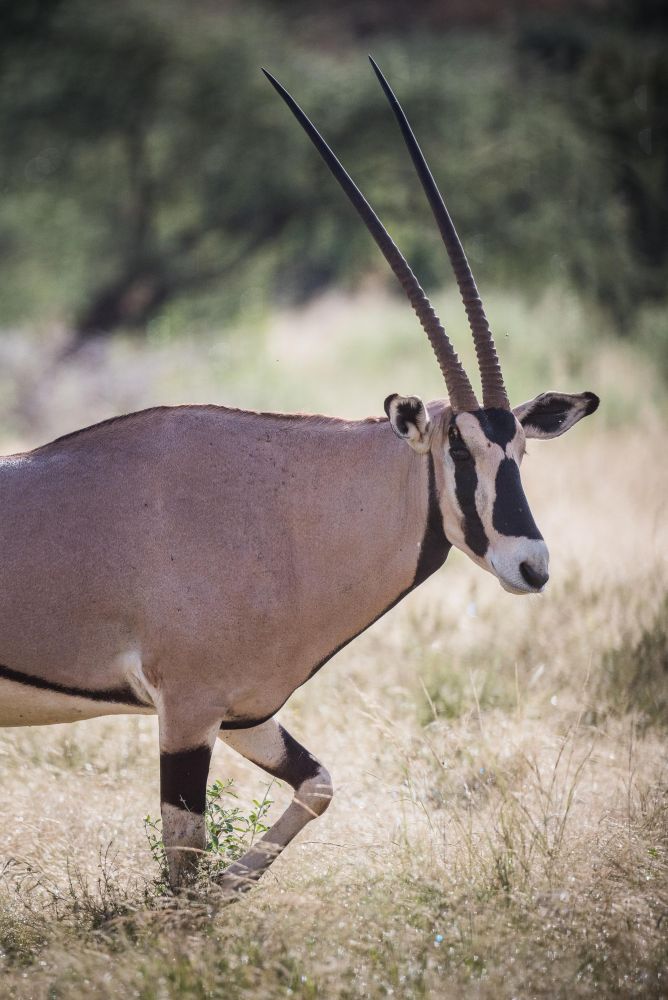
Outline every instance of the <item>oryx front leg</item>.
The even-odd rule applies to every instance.
[[[206,729],[166,716],[160,716],[160,777],[162,828],[170,885],[175,890],[195,877],[198,865],[206,846],[205,821],[206,789],[210,762],[217,726]]]
[[[273,776],[290,784],[295,792],[292,802],[272,827],[236,862],[227,869],[220,884],[240,892],[246,889],[263,874],[281,852],[308,822],[322,814],[330,803],[333,793],[332,783],[328,771],[275,720],[271,719],[259,726],[250,729],[226,731],[222,729],[218,736],[228,745]]]

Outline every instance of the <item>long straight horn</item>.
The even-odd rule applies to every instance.
[[[369,204],[330,148],[292,97],[272,75],[263,69],[264,74],[287,105],[310,138],[357,211],[401,284],[429,340],[445,380],[451,404],[456,411],[471,411],[480,407],[470,382],[453,347],[421,286],[406,261]]]
[[[438,226],[453,269],[468,318],[473,337],[482,383],[483,403],[486,408],[511,409],[493,339],[472,272],[455,228],[423,154],[402,108],[378,66],[370,55],[370,62],[395,115]]]

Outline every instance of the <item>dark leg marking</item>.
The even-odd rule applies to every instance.
[[[275,777],[288,783],[296,790],[305,781],[318,775],[322,769],[319,761],[288,732],[279,724],[280,735],[285,748],[285,755],[280,764],[274,767],[267,768],[268,772]]]
[[[17,671],[0,664],[0,679],[5,679],[40,689],[99,702],[116,703],[143,707],[149,704],[140,700],[134,691],[127,685],[123,685],[117,688],[107,689],[88,689],[65,685],[29,674]]]
[[[522,487],[518,465],[512,459],[504,458],[499,465],[496,478],[496,495],[493,511],[493,526],[502,535],[541,540],[542,536],[535,523]]]
[[[205,811],[206,797],[206,787],[212,750],[211,746],[205,745],[186,750],[160,754],[160,776],[161,802],[202,815]]]
[[[265,760],[256,761],[250,755],[247,759],[252,760],[265,771],[274,777],[289,784],[295,789],[305,781],[316,776],[321,770],[320,762],[304,747],[282,726],[278,724],[279,733],[284,747],[284,755],[280,763],[273,766],[269,765]],[[226,722],[219,727],[223,731],[232,728]],[[255,725],[260,725],[268,720],[266,719],[243,728],[251,728]]]

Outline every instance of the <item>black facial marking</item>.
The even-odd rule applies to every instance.
[[[496,478],[496,495],[493,511],[493,526],[501,534],[514,537],[524,537],[541,540],[542,536],[534,521],[524,493],[517,464],[512,459],[504,458],[499,465]]]
[[[464,462],[455,462],[455,490],[458,503],[464,519],[464,534],[466,545],[478,556],[484,556],[488,547],[488,541],[475,502],[475,497],[478,481],[474,460],[469,460]]]
[[[200,746],[187,750],[160,754],[160,779],[161,801],[197,814],[204,814],[206,799],[206,787],[212,749],[208,746]]]
[[[71,696],[99,702],[116,703],[130,705],[139,707],[147,704],[139,699],[135,693],[129,686],[125,685],[110,689],[89,689],[60,684],[37,676],[17,671],[0,664],[0,678],[12,681],[40,689]]]
[[[499,445],[505,451],[506,447],[514,437],[517,429],[515,417],[511,411],[497,408],[489,408],[472,412],[478,420],[484,433],[489,440]]]
[[[454,461],[466,461],[471,458],[470,451],[464,442],[456,423],[453,422],[450,426],[448,433],[448,440],[450,453]]]

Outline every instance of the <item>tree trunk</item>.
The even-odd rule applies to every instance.
[[[165,278],[150,271],[138,272],[125,275],[101,289],[94,297],[75,323],[74,329],[76,341],[80,343],[97,336],[105,336],[120,328],[141,329],[157,312],[171,296],[172,290]]]

